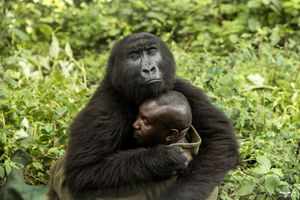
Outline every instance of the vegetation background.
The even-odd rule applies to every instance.
[[[108,0],[1,0],[0,5],[0,182],[1,186],[13,167],[19,167],[9,159],[17,149],[30,153],[30,162],[26,167],[25,179],[30,184],[46,184],[49,177],[48,171],[51,164],[64,153],[68,139],[67,129],[72,120],[88,101],[103,76],[109,52],[114,42],[131,33],[147,31],[158,35],[168,44],[176,59],[178,76],[187,80],[204,90],[215,105],[224,111],[234,124],[239,142],[243,164],[237,169],[230,172],[220,187],[219,199],[229,200],[248,199],[268,200],[273,199],[300,199],[300,166],[299,161],[300,127],[300,0],[158,0],[154,1],[134,0],[120,1]]]

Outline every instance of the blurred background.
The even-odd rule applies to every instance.
[[[26,168],[25,179],[29,185],[47,184],[49,177],[49,167],[64,153],[68,140],[67,129],[72,120],[88,101],[102,79],[111,47],[114,43],[128,34],[140,32],[150,32],[159,36],[166,42],[173,53],[177,64],[177,76],[187,80],[204,90],[213,103],[230,118],[235,128],[239,143],[243,163],[238,169],[231,171],[220,186],[219,199],[229,200],[250,199],[266,200],[281,199],[300,199],[300,166],[299,162],[300,124],[300,0],[158,0],[154,1],[132,0],[123,1],[109,0],[1,0],[0,4],[0,188],[5,182],[6,176],[17,164],[9,159],[17,149],[30,153],[30,161]]]

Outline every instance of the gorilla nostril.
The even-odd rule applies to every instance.
[[[154,65],[153,67],[151,67],[150,71],[151,73],[155,73],[157,69],[156,68]]]
[[[147,69],[143,69],[142,72],[146,74],[149,74],[151,72]]]
[[[141,71],[142,76],[147,76],[145,77],[151,76],[156,74],[158,70],[157,66],[153,65],[146,65],[148,66],[144,66]]]

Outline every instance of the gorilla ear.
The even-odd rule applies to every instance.
[[[169,131],[165,139],[167,143],[168,142],[169,142],[173,140],[179,135],[179,131],[176,129],[173,129],[169,130]]]

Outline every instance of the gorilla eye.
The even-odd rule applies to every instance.
[[[157,51],[156,49],[151,49],[148,51],[148,55],[152,56],[156,55]]]
[[[132,53],[129,57],[131,58],[129,59],[135,60],[139,60],[140,59],[140,55],[136,53],[133,54]]]

